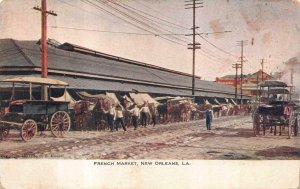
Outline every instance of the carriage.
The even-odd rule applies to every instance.
[[[67,83],[61,81],[48,78],[26,77],[17,77],[19,78],[7,79],[3,80],[0,82],[12,83],[12,94],[10,100],[2,101],[1,105],[1,116],[0,125],[1,137],[7,137],[11,129],[16,129],[20,130],[20,135],[23,140],[27,142],[34,138],[37,134],[39,130],[45,130],[50,128],[52,134],[56,137],[62,137],[69,131],[71,123],[70,118],[68,111],[68,106],[69,102],[63,101],[39,100],[34,99],[33,94],[34,89],[41,91],[41,87],[46,86],[45,88],[50,92],[50,87],[64,87],[64,90],[66,90]],[[29,96],[29,99],[23,99],[19,100],[15,99],[16,85],[20,85],[29,87],[29,94],[25,94],[22,96]]]
[[[297,116],[299,113],[299,106],[292,101],[290,92],[292,88],[282,81],[268,80],[260,84],[260,91],[263,93],[255,110],[253,114],[253,130],[256,137],[261,134],[265,135],[267,130],[270,130],[271,134],[273,131],[275,136],[277,133],[277,127],[279,127],[279,135],[282,135],[282,131],[287,127],[287,134],[289,138],[293,135],[296,136],[298,133],[298,121]]]

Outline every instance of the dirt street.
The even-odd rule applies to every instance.
[[[287,140],[286,129],[282,136],[275,136],[269,133],[265,136],[254,137],[252,129],[252,122],[250,116],[237,116],[235,117],[224,117],[214,120],[211,131],[206,130],[204,120],[185,123],[179,123],[167,125],[159,125],[155,127],[149,126],[146,128],[139,127],[135,132],[132,127],[128,128],[128,132],[124,133],[122,129],[117,132],[104,131],[100,132],[95,131],[85,132],[72,131],[64,138],[56,138],[52,137],[50,132],[46,132],[46,136],[38,136],[31,141],[26,143],[21,140],[18,131],[13,131],[5,141],[0,142],[0,158],[47,158],[70,159],[173,159],[256,159],[300,159],[300,143],[299,136]]]

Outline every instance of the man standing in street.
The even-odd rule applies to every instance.
[[[140,112],[142,113],[141,117],[142,121],[142,126],[145,127],[147,126],[147,116],[148,114],[151,118],[151,115],[149,109],[147,101],[141,109]]]
[[[108,123],[110,127],[111,131],[112,132],[113,132],[115,128],[114,129],[114,124],[116,117],[116,111],[114,106],[113,104],[111,105],[110,106],[108,111],[103,110],[104,113],[109,113],[108,116]]]
[[[127,131],[125,125],[124,126],[123,113],[123,107],[119,105],[118,105],[116,109],[116,121],[115,123],[116,129],[117,132],[118,130],[119,125],[120,123],[125,133]]]
[[[206,124],[207,130],[211,130],[211,124],[213,116],[212,115],[212,111],[210,107],[205,111],[206,119]]]
[[[129,110],[130,113],[132,113],[132,118],[134,129],[135,130],[137,130],[138,124],[138,122],[140,111],[137,105],[135,104],[133,109]]]

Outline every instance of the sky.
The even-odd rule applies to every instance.
[[[192,43],[192,37],[186,35],[192,33],[192,9],[185,9],[185,0],[56,0],[48,0],[48,9],[56,12],[58,17],[48,15],[48,37],[63,43],[68,42],[93,49],[98,51],[155,65],[188,73],[192,73],[192,51],[187,49],[187,43]],[[196,51],[196,59],[195,74],[206,80],[215,80],[215,78],[230,74],[236,74],[231,65],[238,62],[241,55],[241,47],[237,45],[237,41],[244,40],[249,41],[243,50],[245,58],[244,69],[244,74],[253,73],[261,68],[261,59],[265,58],[264,70],[269,73],[285,70],[287,61],[300,55],[300,0],[203,0],[203,7],[196,9],[196,19],[197,33],[201,34],[196,37],[196,42],[201,43],[201,49]],[[0,38],[11,38],[21,40],[36,40],[40,38],[41,19],[39,12],[31,8],[40,4],[40,0],[0,0]],[[231,31],[223,33],[217,33],[223,31]],[[295,71],[299,73],[300,69]]]

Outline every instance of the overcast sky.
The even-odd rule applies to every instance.
[[[49,27],[48,36],[62,42],[70,42],[106,53],[188,73],[192,73],[192,52],[186,48],[192,37],[183,35],[193,32],[189,29],[192,25],[192,9],[184,9],[184,0],[116,0],[112,2],[101,0],[49,0],[48,8],[55,11],[59,16],[49,16],[48,23]],[[203,8],[196,9],[196,24],[199,28],[196,32],[207,33],[223,31],[233,31],[229,33],[203,35],[195,40],[201,44],[201,49],[196,52],[196,74],[207,80],[213,80],[217,77],[235,73],[232,64],[237,62],[241,49],[235,44],[239,40],[248,40],[248,45],[244,47],[244,55],[248,61],[244,66],[244,73],[252,73],[261,68],[260,59],[265,58],[265,69],[268,73],[279,71],[284,67],[284,62],[300,54],[300,5],[299,0],[204,0]],[[25,40],[40,39],[40,13],[32,9],[35,5],[40,5],[40,0],[4,0],[0,1],[0,38],[11,38]]]

